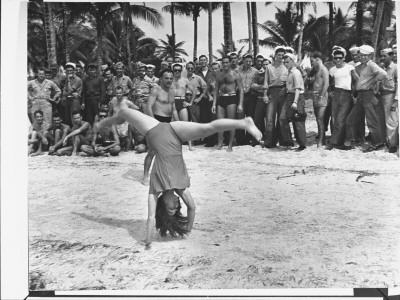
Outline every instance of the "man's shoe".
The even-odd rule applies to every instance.
[[[389,148],[389,153],[396,153],[397,151],[397,146],[393,146]]]
[[[300,146],[294,151],[299,152],[304,150],[308,147],[304,146]]]
[[[213,147],[217,144],[215,143],[207,143],[203,146],[206,147]]]
[[[375,150],[378,150],[385,147],[385,144],[382,144],[375,146]]]
[[[329,151],[333,149],[334,147],[334,145],[332,144],[328,144],[325,148],[325,150],[329,150]]]
[[[355,149],[355,147],[350,145],[351,146],[346,146],[345,144],[342,149],[342,150],[346,150],[346,151]]]
[[[372,146],[369,146],[369,147],[363,150],[362,152],[365,153],[372,152],[376,150],[376,148]]]

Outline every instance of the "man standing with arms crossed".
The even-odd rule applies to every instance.
[[[163,69],[160,73],[159,85],[154,86],[151,90],[147,103],[147,114],[152,117],[158,120],[159,122],[170,123],[173,116],[174,120],[180,120],[175,106],[175,93],[171,86],[173,82],[173,72],[169,69]],[[144,171],[142,179],[142,184],[147,185],[149,184],[149,173],[152,161],[156,153],[150,148],[145,158],[144,163]]]
[[[236,119],[236,113],[243,113],[243,89],[241,80],[239,74],[230,68],[231,59],[225,56],[222,60],[222,70],[216,75],[216,86],[214,92],[212,112],[217,114],[217,119],[221,119],[226,117],[232,119]],[[227,150],[229,152],[233,152],[233,142],[235,134],[235,129],[230,132],[230,138]],[[218,132],[218,150],[222,149],[223,132]],[[237,102],[237,90],[239,93],[239,105]]]

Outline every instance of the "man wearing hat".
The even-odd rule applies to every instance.
[[[67,77],[67,81],[63,91],[63,98],[65,102],[65,117],[64,122],[71,127],[73,126],[72,112],[76,111],[80,112],[83,107],[81,101],[82,94],[83,84],[82,80],[77,76],[75,74],[76,65],[73,63],[67,63],[65,66]]]
[[[394,52],[390,47],[381,51],[381,59],[384,64],[384,68],[387,73],[387,75],[384,79],[379,86],[380,103],[382,107],[384,114],[384,118],[385,124],[384,124],[386,140],[388,148],[390,153],[395,153],[397,150],[399,142],[398,130],[399,126],[398,95],[398,86],[397,65],[393,61]]]
[[[254,63],[254,68],[256,68],[259,72],[263,72],[263,62],[265,58],[264,57],[261,53],[259,53],[256,55],[256,59]]]
[[[137,76],[133,81],[133,85],[134,87],[133,92],[134,104],[136,104],[139,108],[141,112],[146,113],[146,109],[148,97],[149,97],[150,91],[156,84],[154,83],[150,80],[146,78],[146,65],[142,63],[139,61],[136,66],[137,68],[137,73],[136,71]]]
[[[45,121],[49,124],[51,124],[52,116],[52,102],[57,102],[59,97],[60,97],[61,91],[56,84],[52,81],[45,78],[45,68],[39,68],[37,74],[37,78],[28,82],[28,107],[31,106],[31,112],[34,112],[40,110],[43,112],[43,117]],[[31,116],[32,122],[34,118]],[[52,91],[54,94],[52,97]]]
[[[352,59],[348,64],[353,66],[354,67],[359,66],[357,65],[361,64],[361,63],[359,59],[359,47],[355,47],[357,46],[350,48],[349,51],[351,53]]]
[[[294,55],[290,53],[286,53],[284,56],[284,64],[288,70],[288,74],[286,84],[287,96],[279,119],[283,137],[283,146],[292,146],[292,138],[289,129],[289,122],[293,122],[294,131],[296,140],[299,145],[296,151],[301,151],[306,149],[306,139],[305,118],[293,119],[293,110],[304,116],[305,112],[305,100],[303,95],[304,91],[304,81],[301,72],[297,69]]]
[[[75,75],[78,76],[83,82],[86,79],[88,75],[84,72],[84,69],[82,65],[78,62],[79,63],[76,63]]]
[[[154,77],[155,67],[155,66],[151,64],[147,64],[149,65],[146,65],[146,74],[145,79],[150,81],[155,84],[158,84],[158,80],[159,80],[155,75]]]
[[[279,121],[281,113],[286,97],[286,82],[288,74],[288,70],[284,65],[283,60],[285,53],[285,46],[277,46],[274,50],[274,62],[266,67],[264,84],[265,88],[264,94],[264,98],[266,102],[266,116],[265,143],[265,147],[270,148],[275,148],[278,140],[280,145],[282,145],[284,141],[280,127]],[[291,135],[290,127],[288,129]]]
[[[123,90],[123,96],[128,99],[130,99],[130,93],[134,90],[134,86],[132,81],[129,76],[124,75],[124,64],[121,62],[117,62],[114,67],[115,69],[116,75],[113,79],[112,84],[113,92],[113,96],[115,96],[116,92],[116,87],[121,86]]]
[[[255,108],[256,104],[257,96],[253,92],[251,88],[254,78],[258,71],[256,68],[252,67],[252,54],[245,54],[243,57],[243,65],[239,67],[239,75],[241,79],[242,83],[243,91],[244,95],[243,102],[243,110],[245,116],[249,116],[254,119]],[[247,134],[242,130],[237,130],[236,133],[237,141],[239,145],[247,145],[251,143],[255,146],[255,141],[253,137],[248,133]],[[238,118],[242,118],[239,115]]]
[[[95,117],[98,112],[99,104],[105,100],[106,94],[105,83],[103,77],[97,76],[97,65],[91,62],[88,66],[88,76],[83,80],[82,101],[82,105],[84,112],[84,119],[92,125],[93,125]]]
[[[387,72],[381,68],[374,62],[371,59],[374,49],[368,45],[362,45],[359,50],[360,52],[360,60],[361,64],[356,67],[360,69],[359,79],[356,88],[358,95],[358,100],[349,115],[346,122],[346,139],[345,144],[346,148],[351,148],[351,143],[355,138],[354,134],[361,110],[364,108],[367,124],[371,137],[371,145],[362,151],[365,152],[369,152],[377,150],[384,147],[385,139],[382,133],[381,107],[378,100],[375,95],[374,90],[376,83],[383,80],[386,76]]]

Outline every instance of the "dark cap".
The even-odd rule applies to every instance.
[[[50,69],[58,69],[58,65],[53,63],[50,65]]]
[[[97,70],[97,65],[94,63],[89,63],[88,65],[88,69],[92,68],[96,68]]]

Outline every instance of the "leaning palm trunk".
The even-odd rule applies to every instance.
[[[298,50],[298,61],[300,62],[302,58],[302,53],[301,55],[303,39],[304,21],[303,8],[303,7],[301,4],[300,9],[300,28],[299,33]]]
[[[52,4],[48,2],[44,2],[44,12],[45,27],[46,39],[47,51],[48,63],[49,67],[52,64],[57,64],[56,49],[56,40],[55,29],[52,17],[53,14],[52,9]]]
[[[103,29],[101,25],[98,25],[97,28],[97,63],[99,66],[103,64],[102,52],[103,46],[103,42],[102,44],[103,38]],[[97,18],[98,23],[96,24],[99,24],[99,20]]]
[[[197,24],[198,26],[197,21],[197,17],[193,17],[194,21],[194,44],[193,55],[193,59],[197,58]]]
[[[333,17],[334,13],[333,8],[333,2],[328,2],[329,8],[329,35],[328,46],[329,52],[332,49],[334,41],[333,38]]]
[[[259,51],[259,46],[258,29],[257,10],[257,3],[255,2],[251,2],[251,7],[252,23],[253,39],[254,57],[256,56]]]
[[[246,2],[247,10],[248,23],[248,27],[249,45],[249,51],[250,53],[253,52],[253,43],[252,30],[252,26],[251,21],[252,23],[251,13],[250,2]]]
[[[362,38],[363,28],[363,0],[358,0],[356,10],[356,33],[357,45],[360,46],[363,42]]]
[[[377,12],[375,21],[374,26],[374,30],[372,36],[372,41],[375,51],[373,55],[373,59],[375,59],[376,51],[378,51],[378,45],[380,29],[382,21],[383,13],[383,11],[385,3],[384,1],[380,1],[378,4],[377,8]]]
[[[62,20],[64,32],[63,31],[64,45],[64,53],[65,61],[68,62],[70,61],[70,56],[71,38],[68,29],[68,25],[69,15],[70,13],[67,6],[65,2],[63,2],[62,5],[63,10],[62,15]]]
[[[212,52],[213,54],[212,45],[212,4],[210,1],[208,4],[208,42],[209,58],[209,62],[211,65],[213,61],[213,57]]]
[[[175,3],[171,2],[171,22],[172,38],[173,44],[175,44],[175,38],[174,21],[174,4]],[[175,57],[175,51],[176,50],[172,49],[172,57]]]

